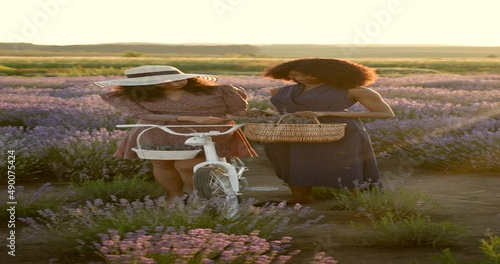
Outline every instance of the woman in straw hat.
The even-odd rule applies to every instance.
[[[171,66],[155,65],[147,65],[129,69],[124,72],[127,78],[94,83],[100,87],[110,86],[114,87],[111,92],[101,95],[102,99],[117,109],[122,111],[134,118],[140,123],[166,125],[173,124],[178,125],[203,124],[207,125],[234,124],[228,117],[245,110],[247,105],[246,92],[242,88],[229,85],[215,85],[217,78],[213,76],[200,74],[186,74]],[[168,201],[184,196],[184,187],[193,188],[192,176],[193,172],[193,166],[204,160],[202,154],[192,159],[184,160],[152,160],[154,177],[157,181],[168,193]],[[213,138],[218,154],[222,157],[251,157],[256,155],[241,131],[238,130],[230,135],[217,136]],[[141,136],[140,140],[141,146],[182,145],[187,138],[169,134],[159,129],[150,129]],[[131,149],[137,147],[136,141],[139,133],[145,129],[138,127],[128,131],[126,135],[119,143],[115,156],[127,159],[138,159],[137,154]],[[193,131],[186,128],[176,128],[175,131],[182,133]],[[216,128],[196,128],[196,131],[210,131]],[[226,128],[217,128],[223,130]]]
[[[297,116],[304,117],[317,117],[321,123],[347,123],[344,139],[338,141],[326,143],[270,143],[264,144],[265,153],[271,162],[278,177],[288,184],[293,196],[289,203],[306,203],[315,202],[311,192],[313,186],[324,186],[353,189],[358,184],[369,182],[375,183],[380,179],[375,158],[368,133],[359,118],[389,118],[394,116],[393,112],[390,107],[377,92],[364,86],[371,84],[378,78],[373,69],[353,62],[335,59],[315,58],[307,58],[285,62],[267,70],[263,75],[276,79],[290,80],[296,83],[273,91],[271,102],[280,113],[292,113]],[[367,110],[363,112],[352,112],[345,110],[357,103],[361,105]],[[246,115],[253,115],[250,109]]]

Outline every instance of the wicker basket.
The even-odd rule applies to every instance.
[[[261,142],[284,142],[307,143],[320,143],[338,141],[344,137],[346,123],[337,123],[333,124],[329,123],[325,124],[321,124],[317,118],[314,118],[316,124],[281,124],[282,120],[286,115],[279,119],[276,123],[246,123],[244,130],[245,134],[248,139]]]
[[[155,127],[151,127],[144,130],[140,132],[137,138],[137,148],[131,148],[137,154],[140,159],[157,160],[181,160],[192,159],[196,157],[201,151],[201,149],[189,150],[177,150],[173,151],[167,150],[157,150],[141,149],[140,138],[147,130],[154,128]]]

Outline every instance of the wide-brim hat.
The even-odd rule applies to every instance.
[[[187,79],[194,78],[199,78],[208,80],[212,81],[216,81],[219,79],[216,76],[212,75],[189,73],[184,73],[178,69],[174,67],[170,66],[158,65],[146,65],[125,70],[124,73],[127,78],[95,82],[94,84],[101,87],[110,86],[134,86],[151,85],[165,83]]]

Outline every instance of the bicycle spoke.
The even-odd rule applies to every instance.
[[[239,204],[238,198],[231,187],[231,184],[228,177],[221,168],[214,167],[204,167],[197,170],[194,175],[194,184],[199,196],[202,198],[212,200],[213,204],[226,214],[227,217],[232,217],[238,212]]]

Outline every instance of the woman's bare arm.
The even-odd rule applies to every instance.
[[[294,113],[294,115],[305,117],[314,117],[329,116],[333,117],[356,118],[390,118],[395,116],[391,108],[383,99],[380,94],[371,89],[367,88],[353,88],[348,90],[348,96],[353,99],[357,101],[362,105],[369,111],[365,112],[327,112],[307,111],[303,111]]]

